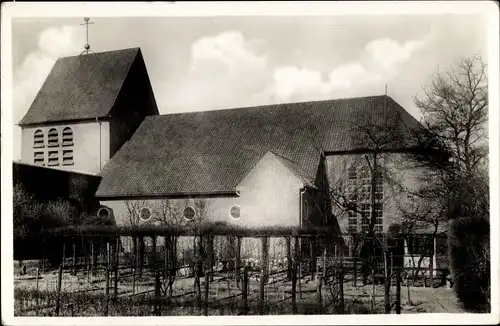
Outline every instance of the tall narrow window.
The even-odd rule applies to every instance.
[[[35,152],[34,155],[34,164],[40,165],[43,166],[45,165],[44,152]]]
[[[373,172],[368,165],[361,165],[356,169],[353,164],[347,171],[347,185],[346,192],[349,203],[358,206],[357,212],[349,211],[349,221],[348,228],[350,232],[354,230],[355,226],[360,225],[363,232],[368,231],[371,223],[372,211],[372,180]],[[383,232],[383,192],[384,176],[382,167],[378,166],[375,182],[373,198],[375,200],[374,215],[375,219],[374,231],[378,233]]]
[[[71,128],[67,127],[63,129],[62,134],[62,142],[63,150],[62,154],[63,154],[62,160],[63,160],[62,164],[66,166],[70,165],[74,165],[73,150],[74,141],[73,138],[73,132]]]
[[[382,233],[383,231],[383,205],[382,203],[378,203],[376,204],[375,205],[375,211],[376,223],[374,227],[375,232],[378,233]]]
[[[59,164],[59,153],[56,149],[55,151],[49,151],[48,154],[48,166],[58,166]]]
[[[64,147],[69,146],[73,146],[73,132],[71,128],[69,127],[67,127],[63,129],[62,136],[62,146]]]
[[[42,148],[45,146],[44,141],[44,134],[42,130],[41,129],[37,129],[34,133],[34,148]]]
[[[59,140],[58,133],[57,129],[53,128],[49,130],[48,135],[48,147],[58,147],[59,145]]]
[[[356,209],[356,205],[354,204],[350,204],[348,208],[349,208],[348,215],[348,231],[349,233],[353,233],[357,232],[358,219]]]

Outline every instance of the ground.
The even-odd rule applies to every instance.
[[[103,315],[105,298],[105,274],[103,270],[99,271],[92,277],[85,271],[81,271],[74,275],[68,269],[62,275],[62,290],[60,315],[90,316],[95,315]],[[35,267],[27,267],[27,275],[15,275],[15,288],[16,294],[15,309],[16,315],[54,315],[56,301],[58,270],[53,270],[41,273],[37,283]],[[131,269],[123,268],[119,273],[117,288],[117,301],[110,300],[108,315],[151,315],[155,313],[153,303],[155,284],[153,275],[145,271],[142,278],[133,276]],[[463,311],[457,301],[452,289],[444,287],[433,288],[429,287],[409,287],[410,301],[408,299],[408,287],[401,286],[401,303],[402,313],[458,313]],[[318,283],[307,276],[297,286],[297,299],[298,313],[305,314],[314,313],[341,313],[339,303],[339,288],[333,283],[322,286],[322,305],[318,304]],[[242,309],[241,284],[238,287],[232,273],[218,273],[209,287],[209,315],[240,314]],[[384,313],[384,293],[382,285],[376,285],[374,292],[371,284],[363,286],[359,280],[355,288],[352,280],[347,276],[343,284],[344,300],[344,314]],[[162,302],[161,314],[170,315],[202,314],[197,301],[194,277],[177,277],[172,294],[174,299]],[[270,276],[270,284],[265,285],[265,314],[291,314],[291,282],[284,279],[285,273]],[[259,273],[250,273],[248,301],[249,314],[258,314],[260,310],[258,303],[260,287]],[[109,297],[113,299],[114,291],[113,272],[111,273]],[[395,302],[395,286],[391,286],[390,301]],[[202,301],[204,298],[204,276],[200,280]],[[372,293],[375,293],[375,305],[371,307]],[[162,298],[168,297],[168,291],[160,293]],[[42,294],[34,295],[37,285]]]

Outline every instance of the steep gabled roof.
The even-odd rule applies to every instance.
[[[411,137],[403,137],[403,133],[419,127],[418,122],[393,100],[384,96],[367,97],[310,102],[293,103],[234,109],[174,114],[147,117],[131,138],[111,159],[101,172],[103,178],[96,195],[101,198],[170,196],[202,194],[219,194],[234,193],[236,185],[269,150],[293,162],[293,168],[305,178],[314,180],[322,152],[350,151],[371,146],[361,134],[360,127],[366,121],[378,127],[387,125],[392,134],[393,142],[384,147],[400,148],[412,145],[404,142]]]
[[[114,104],[131,66],[138,57],[142,58],[140,48],[131,48],[120,50],[61,58],[57,60],[28,111],[19,124],[19,126],[51,122],[102,118],[108,115]]]

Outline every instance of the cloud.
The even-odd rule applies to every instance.
[[[270,78],[270,74],[266,56],[258,53],[262,44],[262,40],[246,40],[239,31],[227,31],[212,37],[206,37],[196,40],[191,47],[191,59],[187,74],[181,86],[181,90],[175,106],[178,110],[189,110],[218,109],[238,105],[252,104],[251,98],[260,91]]]
[[[375,89],[379,89],[381,94],[384,84],[397,76],[401,65],[410,60],[413,54],[426,44],[425,40],[409,41],[401,44],[394,40],[387,38],[373,40],[366,45],[356,61],[343,63],[333,68],[326,77],[320,71],[310,70],[293,66],[277,67],[275,70],[273,84],[267,88],[267,92],[274,93],[278,101],[283,102],[289,101],[312,100],[367,95]]]
[[[371,66],[375,69],[385,72],[393,73],[392,69],[397,69],[398,65],[407,61],[411,58],[412,54],[424,46],[425,42],[421,40],[415,41],[410,41],[400,44],[396,41],[388,38],[384,38],[375,40],[367,44],[364,49],[364,52],[361,57],[361,60],[365,60],[367,65]]]
[[[26,113],[54,64],[59,57],[70,55],[74,55],[82,45],[76,42],[79,38],[74,27],[67,26],[61,26],[63,27],[46,29],[39,34],[37,49],[26,56],[22,63],[13,73],[13,116],[16,124],[18,123]],[[20,140],[20,128],[14,128],[14,140]],[[20,154],[20,145],[14,147],[14,156],[19,158]]]
[[[13,88],[15,118],[17,122],[24,116],[58,57],[72,55],[80,48],[80,44],[76,44],[77,37],[75,28],[68,26],[64,26],[60,28],[52,28],[42,31],[38,38],[38,48],[27,55],[21,65],[14,71]]]

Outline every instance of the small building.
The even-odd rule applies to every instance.
[[[78,218],[85,214],[89,216],[95,215],[102,207],[99,202],[95,197],[95,193],[102,177],[92,173],[71,171],[41,166],[19,162],[13,162],[14,208],[16,205],[34,205],[38,204],[43,205],[52,205],[51,211],[57,210],[62,215],[57,218],[67,219]],[[47,257],[50,253],[50,245],[47,245],[46,252],[42,252],[43,249],[38,239],[28,237],[26,238],[15,238],[14,253],[14,258],[23,260],[39,258],[43,256]],[[40,228],[48,228],[51,226],[41,223]],[[29,199],[31,203],[24,203]],[[71,248],[68,248],[68,253]]]

